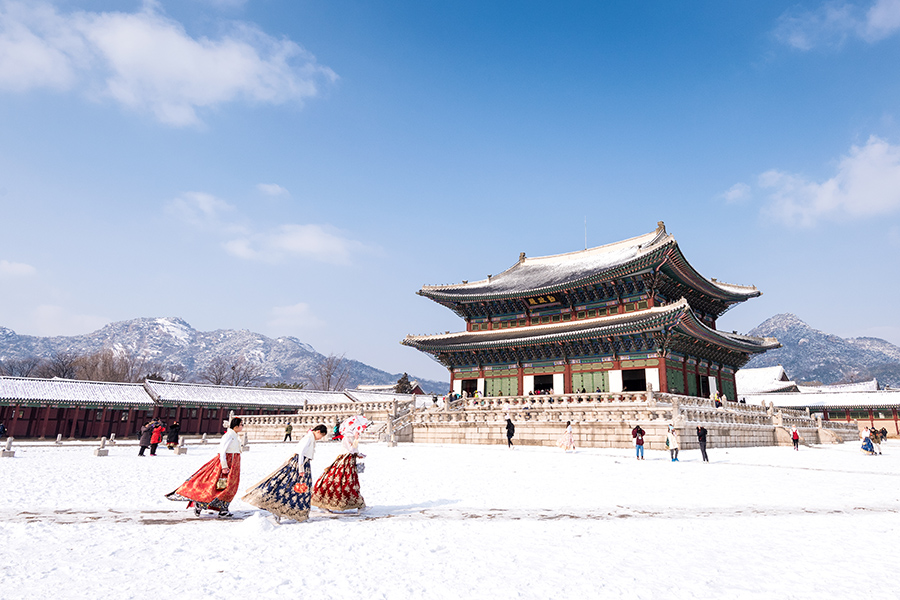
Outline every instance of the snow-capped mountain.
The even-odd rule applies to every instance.
[[[880,385],[900,386],[900,348],[882,339],[865,337],[845,339],[813,328],[793,314],[780,314],[768,319],[749,332],[750,336],[775,336],[783,346],[751,359],[746,366],[750,368],[782,365],[793,380],[801,382],[817,381],[826,384],[877,379]]]
[[[219,356],[228,359],[240,357],[262,366],[263,374],[260,383],[291,382],[306,382],[313,376],[315,365],[326,359],[309,345],[293,337],[272,338],[246,330],[219,330],[207,332],[197,331],[181,318],[142,318],[112,323],[90,334],[75,336],[41,337],[16,334],[13,330],[0,326],[0,362],[25,359],[30,357],[47,358],[61,352],[88,354],[107,349],[124,350],[162,368],[165,374],[179,373],[185,381],[199,381],[199,372]],[[347,387],[352,388],[362,384],[382,385],[396,383],[402,374],[391,374],[348,358],[346,362],[350,372]],[[418,379],[424,390],[434,393],[444,393],[448,383]]]

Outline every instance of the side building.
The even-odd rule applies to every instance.
[[[533,258],[521,254],[517,263],[498,275],[459,284],[424,286],[418,293],[448,308],[465,320],[465,331],[433,335],[409,335],[401,342],[431,355],[450,370],[452,391],[462,395],[515,396],[537,393],[622,392],[651,390],[706,398],[714,391],[736,401],[735,373],[754,355],[781,346],[776,339],[747,336],[716,330],[716,321],[731,307],[762,294],[756,287],[729,284],[701,276],[687,260],[661,221],[655,231],[623,241],[572,253]]]

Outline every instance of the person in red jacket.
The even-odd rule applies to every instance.
[[[158,422],[154,428],[152,432],[150,443],[150,456],[156,456],[156,451],[158,446],[161,442],[163,438],[163,434],[166,432],[166,427],[164,423]]]

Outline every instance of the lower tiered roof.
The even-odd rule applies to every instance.
[[[739,368],[748,361],[751,356],[781,346],[775,338],[759,338],[711,329],[699,320],[684,298],[677,302],[637,312],[573,321],[502,330],[471,331],[422,336],[407,336],[402,343],[432,355],[445,366],[452,367],[475,362],[485,364],[566,357],[616,355],[639,352],[663,354],[668,350],[714,360]]]

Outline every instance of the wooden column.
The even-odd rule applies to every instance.
[[[659,384],[660,390],[656,390],[654,391],[664,392],[668,393],[667,366],[665,357],[660,358],[659,375]]]
[[[13,411],[13,416],[12,420],[10,424],[7,428],[8,432],[8,436],[12,437],[16,437],[19,435],[17,429],[17,424],[19,419],[19,415],[21,408],[21,404],[15,404]]]
[[[79,415],[81,411],[81,408],[76,406],[77,407],[73,407],[74,411],[74,416],[72,426],[69,433],[68,438],[75,438],[75,433],[77,429],[77,425],[79,420]]]
[[[39,439],[46,439],[46,433],[49,423],[49,417],[52,410],[53,410],[52,405],[47,405],[43,410],[45,411],[39,433]]]

